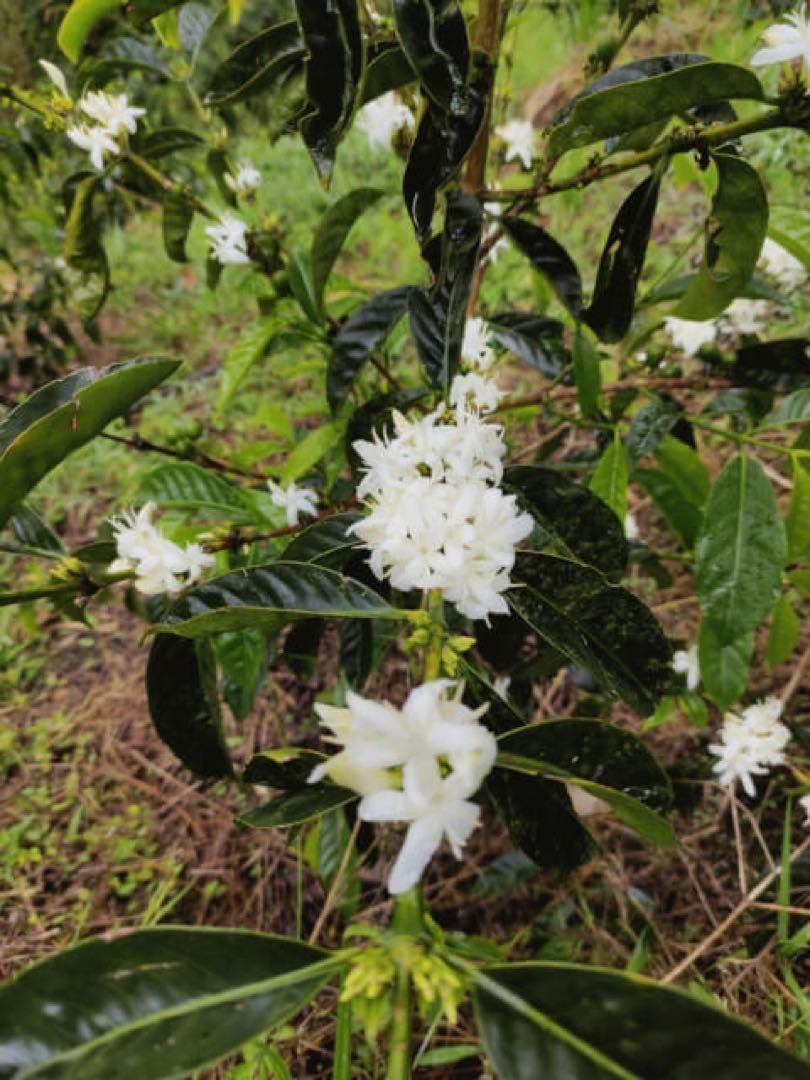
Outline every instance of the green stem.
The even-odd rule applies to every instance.
[[[442,664],[441,657],[444,634],[443,613],[443,598],[440,590],[432,590],[427,594],[426,601],[431,618],[430,631],[430,637],[425,649],[423,673],[423,682],[431,681],[440,677]]]
[[[388,1064],[386,1080],[411,1080],[411,1048],[413,1001],[410,973],[404,963],[398,961],[396,980],[394,990]],[[397,896],[391,926],[394,931],[404,937],[414,938],[421,934],[423,925],[423,908],[420,888],[417,886]]]
[[[810,450],[794,449],[741,433],[729,431],[702,420],[694,415],[689,415],[688,419],[691,424],[717,437],[740,444],[751,445],[793,458],[810,457]]]

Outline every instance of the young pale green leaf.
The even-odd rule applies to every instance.
[[[366,362],[380,346],[406,311],[412,286],[400,286],[377,295],[353,312],[340,328],[332,341],[332,350],[327,369],[327,397],[330,407],[334,412],[343,403]]]
[[[718,184],[707,221],[703,262],[697,275],[675,310],[676,317],[693,320],[706,320],[718,316],[738,296],[753,274],[766,235],[768,216],[767,196],[761,179],[756,170],[741,157],[727,153],[713,154],[718,174]]]
[[[778,599],[772,611],[772,619],[765,650],[765,656],[768,666],[772,669],[789,659],[797,645],[801,631],[802,625],[792,600],[787,593],[782,593]]]
[[[551,158],[557,158],[568,150],[620,135],[648,125],[658,120],[682,114],[691,109],[735,99],[762,100],[764,92],[760,82],[750,70],[733,64],[707,62],[688,64],[677,69],[616,85],[578,98],[563,122],[554,127],[549,138],[548,153]]]
[[[215,662],[210,641],[197,642],[160,633],[152,643],[146,674],[146,687],[151,718],[159,736],[187,768],[200,777],[229,777],[233,770],[221,729],[221,719],[217,695]]]
[[[394,18],[397,35],[406,57],[419,78],[422,88],[438,107],[451,114],[458,111],[464,96],[470,62],[470,51],[465,19],[456,0],[394,0]]]
[[[111,940],[91,940],[34,965],[0,989],[0,1061],[7,1065],[2,1074],[11,1080],[80,1077],[84,1080],[168,1080],[194,1074],[296,1014],[341,967],[341,961],[297,941],[248,931],[162,927],[120,934]]]
[[[542,554],[520,553],[517,558],[512,578],[520,585],[507,593],[509,604],[539,636],[577,665],[591,672],[597,680],[643,715],[651,714],[670,679],[670,647],[656,620],[640,600],[622,588],[608,584],[597,571],[575,562]]]
[[[286,562],[310,563],[326,567],[333,570],[341,570],[352,552],[358,545],[358,540],[348,532],[349,528],[362,519],[362,515],[355,512],[343,512],[328,516],[310,525],[295,536],[284,550],[280,558]]]
[[[279,474],[280,484],[286,485],[297,480],[311,470],[321,459],[341,442],[346,429],[346,422],[342,420],[333,420],[313,429],[296,445],[286,458]]]
[[[217,108],[231,106],[263,92],[271,91],[288,77],[291,71],[300,67],[306,54],[297,20],[290,20],[263,29],[238,45],[215,69],[206,94],[206,103]]]
[[[601,387],[600,355],[579,323],[576,329],[572,354],[574,375],[577,388],[579,405],[583,414],[587,416],[596,413]]]
[[[318,783],[282,794],[260,808],[241,815],[237,821],[246,826],[256,828],[280,828],[303,824],[358,799],[357,793],[333,784]]]
[[[699,661],[701,680],[705,692],[720,711],[725,711],[737,702],[745,690],[754,649],[754,634],[750,631],[737,639],[725,644],[720,640],[711,622],[707,619],[703,619],[700,626],[699,643]]]
[[[661,173],[658,169],[638,185],[623,202],[612,224],[599,264],[592,300],[582,317],[601,341],[612,343],[622,340],[630,328],[633,319],[637,286],[642,272],[660,190]]]
[[[155,469],[142,480],[139,494],[144,501],[152,501],[163,507],[191,510],[200,509],[215,511],[235,521],[253,521],[252,507],[240,489],[219,475],[190,462],[173,462]]]
[[[287,272],[290,288],[294,297],[307,319],[316,326],[321,326],[324,322],[324,314],[322,310],[315,291],[310,260],[306,254],[293,248],[290,252],[287,268]]]
[[[564,1077],[568,1080],[677,1080],[683,1076],[693,1080],[807,1080],[807,1066],[729,1014],[639,975],[556,962],[491,966],[472,971],[479,1031],[500,1080],[537,1080],[539,1076]]]
[[[73,0],[60,24],[57,35],[57,43],[64,54],[74,63],[78,63],[84,44],[96,24],[103,18],[122,6],[124,0]]]
[[[701,508],[706,504],[711,486],[711,482],[708,470],[695,450],[680,440],[667,435],[661,442],[655,452],[656,459],[661,470],[668,476],[684,498]]]
[[[582,312],[582,283],[578,268],[564,247],[540,226],[520,218],[504,215],[498,220],[518,248],[530,261],[534,269],[548,279],[560,300],[575,319],[579,319]]]
[[[633,473],[633,480],[640,484],[651,497],[657,508],[685,547],[692,548],[700,531],[703,519],[703,511],[686,497],[681,489],[669,474],[660,469],[636,468]]]
[[[572,481],[559,471],[548,466],[511,466],[505,470],[503,480],[504,487],[521,493],[528,509],[544,529],[563,541],[576,558],[598,569],[611,578],[619,578],[627,565],[627,545],[622,521],[603,500],[583,486]]]
[[[183,263],[187,261],[186,248],[186,242],[193,218],[194,208],[191,202],[182,192],[172,191],[167,194],[164,200],[163,209],[162,228],[164,247],[169,258],[176,262]]]
[[[395,618],[401,615],[369,587],[326,568],[306,563],[278,562],[233,571],[204,583],[186,592],[171,608],[168,621],[159,625],[156,630],[191,638],[247,627],[263,628],[273,631],[297,619],[313,617],[336,618]]]
[[[793,471],[793,487],[785,521],[788,549],[788,561],[793,562],[801,561],[810,557],[810,472],[796,462]]]
[[[363,73],[364,51],[356,0],[295,0],[295,7],[304,45],[308,55],[305,63],[308,110],[301,124],[301,132],[321,182],[327,185],[331,179],[338,143],[350,123]]]
[[[627,512],[627,495],[628,471],[627,454],[618,429],[615,429],[612,441],[600,459],[590,481],[590,490],[609,506],[619,520],[623,522]]]
[[[730,378],[734,386],[748,387],[786,393],[810,386],[810,337],[796,337],[769,341],[739,348],[733,365],[723,365],[723,374]]]
[[[273,314],[263,317],[245,327],[226,355],[222,367],[215,408],[216,417],[220,419],[242,383],[259,360],[285,349],[308,343],[311,339],[303,329],[295,325],[287,310],[282,307]]]
[[[383,192],[378,189],[365,187],[349,192],[328,208],[320,220],[313,236],[310,253],[310,262],[312,273],[313,291],[318,310],[324,312],[324,290],[333,267],[355,222],[364,212],[381,198]]]
[[[549,378],[557,378],[571,361],[570,351],[562,343],[563,324],[557,320],[520,311],[504,311],[487,318],[487,325],[492,339],[536,370]]]
[[[179,367],[180,361],[150,358],[140,358],[98,370],[85,368],[44,386],[9,414],[0,427],[0,525],[5,523],[17,506],[42,478],[70,454],[101,432],[112,419],[126,413],[136,402]]]
[[[702,529],[696,545],[695,583],[704,618],[708,620],[721,643],[730,644],[756,628],[771,609],[776,597],[787,556],[787,540],[772,487],[757,460],[741,453],[728,462],[715,482],[707,505]]]

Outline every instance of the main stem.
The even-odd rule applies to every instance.
[[[483,187],[485,180],[492,102],[500,40],[500,12],[501,0],[479,0],[479,7],[473,43],[474,48],[486,54],[489,66],[488,102],[485,116],[469,157],[462,186],[468,191],[477,192]]]
[[[411,1047],[413,1000],[410,973],[406,965],[399,961],[394,990],[388,1067],[386,1080],[411,1080]],[[422,930],[422,901],[420,887],[416,887],[397,896],[391,929],[405,937],[418,937]]]

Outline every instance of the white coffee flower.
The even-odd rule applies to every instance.
[[[213,567],[215,560],[197,544],[190,544],[184,548],[167,539],[154,524],[156,505],[148,502],[138,511],[130,511],[118,518],[111,519],[118,557],[108,567],[110,574],[129,570],[135,574],[133,583],[136,589],[145,595],[175,594],[185,587],[199,580],[205,571]]]
[[[703,346],[710,344],[716,340],[718,329],[715,320],[703,321],[686,320],[675,317],[669,317],[664,320],[664,328],[675,347],[683,352],[687,356],[695,356]]]
[[[502,393],[499,389],[495,380],[490,378],[486,378],[476,372],[472,372],[465,374],[459,374],[455,376],[451,385],[449,399],[452,406],[463,412],[476,411],[482,414],[493,412],[497,407],[502,397]]]
[[[138,119],[145,114],[145,109],[129,105],[127,95],[111,95],[101,91],[88,91],[79,103],[79,108],[111,136],[116,137],[125,132],[132,134],[136,132]]]
[[[765,47],[758,50],[751,59],[752,66],[761,66],[801,59],[806,69],[810,71],[810,22],[801,5],[795,12],[785,15],[785,21],[771,26],[765,30],[762,36]]]
[[[218,223],[207,227],[205,232],[211,242],[210,254],[212,258],[224,265],[248,264],[250,260],[247,250],[247,224],[235,215],[225,214]]]
[[[495,355],[490,344],[490,334],[485,320],[479,317],[473,317],[466,320],[461,352],[461,358],[464,363],[481,371],[487,371],[495,361]]]
[[[508,701],[508,694],[511,683],[511,677],[506,675],[499,675],[494,678],[492,686],[495,693],[501,700]]]
[[[805,815],[805,819],[802,826],[806,829],[810,829],[810,793],[799,798],[798,803]]]
[[[700,672],[698,647],[695,643],[687,650],[677,650],[673,655],[671,665],[674,672],[685,676],[687,689],[692,692],[696,691],[700,684]]]
[[[723,329],[740,335],[751,335],[761,332],[765,326],[769,310],[767,301],[738,298],[724,311],[721,317],[721,322]]]
[[[506,142],[505,161],[520,160],[525,169],[531,169],[534,152],[534,128],[530,120],[512,119],[496,127],[494,133]]]
[[[638,524],[634,515],[628,511],[625,516],[624,521],[624,529],[626,538],[632,541],[637,540],[640,534]]]
[[[249,196],[257,190],[261,182],[261,172],[249,163],[244,163],[237,170],[235,174],[227,173],[224,177],[224,181],[227,187],[238,196]]]
[[[389,149],[394,135],[401,130],[413,127],[415,123],[413,113],[400,99],[394,91],[389,91],[365,105],[360,112],[356,121],[358,129],[366,134],[371,149]]]
[[[104,128],[85,125],[78,125],[66,129],[66,135],[75,145],[89,154],[91,164],[98,172],[104,169],[104,158],[106,154],[117,154],[119,150],[118,144],[110,133]]]
[[[268,486],[273,504],[285,511],[288,526],[298,526],[300,515],[316,517],[318,496],[316,492],[311,489],[299,487],[293,482],[284,488],[272,481],[268,481]]]
[[[42,68],[50,80],[64,98],[70,100],[71,96],[69,92],[65,75],[56,65],[45,59],[39,59],[38,63]]]
[[[795,289],[807,279],[808,273],[803,263],[782,246],[770,238],[766,238],[757,265],[787,290]]]
[[[780,722],[781,704],[778,699],[770,697],[745,709],[740,716],[731,712],[726,715],[720,733],[720,742],[709,746],[709,751],[719,759],[713,768],[721,784],[732,785],[739,779],[745,792],[752,798],[756,793],[753,777],[765,775],[774,767],[784,764],[785,758],[784,751],[791,737],[789,729]]]

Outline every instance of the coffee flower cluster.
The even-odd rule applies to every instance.
[[[494,737],[478,720],[488,706],[472,710],[461,702],[464,684],[438,678],[413,690],[401,710],[349,692],[345,709],[322,704],[315,707],[322,724],[331,731],[330,740],[342,746],[341,751],[317,767],[309,777],[313,784],[326,776],[363,796],[357,813],[362,820],[372,822],[406,822],[410,826],[387,883],[390,893],[402,893],[417,884],[435,851],[446,837],[456,858],[461,858],[462,848],[478,823],[481,809],[470,800],[494,764],[497,749]]]
[[[358,488],[358,497],[371,512],[350,528],[371,550],[369,563],[374,574],[400,590],[438,590],[469,619],[488,619],[490,615],[508,612],[503,594],[509,587],[516,546],[532,532],[533,518],[519,510],[515,497],[500,489],[505,448],[501,426],[485,422],[480,414],[497,400],[494,385],[474,373],[458,376],[451,389],[452,410],[443,405],[417,420],[394,414],[394,434],[353,443],[366,471]]]
[[[166,538],[154,524],[155,504],[147,503],[138,511],[130,511],[111,521],[116,544],[117,557],[108,568],[110,573],[130,571],[135,573],[134,585],[137,590],[148,596],[164,593],[172,595],[200,579],[203,573],[214,565],[214,557],[205,552],[199,544],[192,543],[182,547]]]
[[[145,109],[129,106],[127,95],[111,95],[101,91],[88,91],[79,103],[79,110],[92,120],[94,124],[80,123],[67,129],[66,134],[75,145],[88,153],[93,167],[100,172],[104,167],[105,154],[119,154],[121,139],[136,132],[138,119],[145,114]]]
[[[753,777],[766,775],[770,769],[785,764],[784,752],[791,736],[790,730],[780,722],[781,704],[777,698],[769,697],[763,701],[750,706],[739,715],[732,713],[727,714],[720,732],[720,742],[709,746],[709,751],[719,759],[713,768],[721,784],[730,785],[739,780],[748,796],[753,797],[756,792]]]

